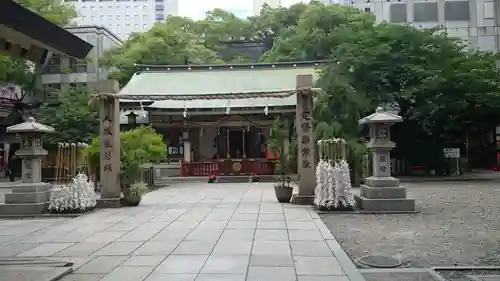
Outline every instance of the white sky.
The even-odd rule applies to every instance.
[[[180,15],[190,17],[194,19],[199,19],[204,17],[206,11],[211,10],[215,8],[221,8],[228,11],[232,12],[238,16],[243,17],[252,15],[253,11],[253,0],[180,0]],[[288,6],[292,4],[301,1],[299,0],[284,0],[284,6]]]

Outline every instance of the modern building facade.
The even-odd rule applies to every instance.
[[[495,22],[495,9],[498,9],[494,2],[499,2],[494,0],[350,0],[349,5],[356,7],[366,12],[371,12],[375,14],[378,22],[384,21],[403,24],[408,23],[423,28],[427,28],[441,26],[445,28],[449,36],[457,37],[463,39],[471,49],[479,49],[485,51],[499,51],[498,33]]]
[[[83,25],[87,26],[92,25],[104,26],[123,39],[127,39],[131,33],[144,31],[152,27],[155,22],[164,22],[165,17],[169,15],[178,15],[179,11],[179,0],[65,0],[63,1],[73,3],[78,13],[78,16],[75,23],[79,26]]]
[[[41,79],[44,88],[48,93],[52,90],[58,90],[65,87],[81,87],[94,82],[107,79],[109,69],[102,66],[99,62],[99,57],[107,50],[122,44],[122,40],[116,35],[106,28],[97,26],[80,26],[65,28],[70,32],[94,46],[88,55],[86,59],[78,59],[62,56],[54,55],[47,64],[42,72]]]
[[[253,0],[253,14],[256,15],[260,14],[260,12],[262,8],[263,5],[266,4],[273,8],[275,8],[279,7],[283,5],[282,0]]]

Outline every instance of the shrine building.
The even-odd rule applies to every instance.
[[[159,133],[163,134],[170,162],[179,162],[181,176],[234,175],[247,175],[252,172],[261,175],[269,175],[274,173],[274,161],[267,148],[267,141],[273,121],[279,116],[281,120],[288,119],[292,125],[296,117],[298,82],[298,76],[312,75],[314,81],[318,78],[317,68],[322,61],[300,62],[267,64],[209,65],[159,66],[145,65],[138,65],[138,70],[124,87],[119,91],[122,127],[128,128],[141,124],[149,124]],[[291,125],[290,132],[294,129]]]

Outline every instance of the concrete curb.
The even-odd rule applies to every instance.
[[[445,279],[437,273],[431,268],[389,268],[385,269],[381,268],[369,268],[367,269],[360,269],[360,272],[367,273],[420,273],[427,273],[436,281],[448,281]]]
[[[326,241],[330,248],[330,249],[349,279],[349,281],[366,281],[364,277],[356,266],[353,262],[341,247],[336,239],[330,239]]]
[[[66,270],[63,271],[49,278],[48,281],[55,281],[60,280],[64,277],[72,273],[73,272],[73,268],[71,267],[67,267]]]
[[[1,220],[2,219],[32,219],[36,218],[41,219],[39,218],[48,219],[69,218],[75,218],[86,214],[88,213],[76,214],[53,214],[43,213],[45,214],[40,214],[16,215],[0,215]]]
[[[416,178],[406,178],[406,180],[403,176],[403,178],[399,178],[401,183],[412,183],[433,182],[483,182],[500,181],[500,179],[484,178],[420,178],[422,179]]]

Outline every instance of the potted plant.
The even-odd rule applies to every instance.
[[[275,194],[278,202],[283,203],[289,203],[293,194],[293,188],[290,183],[290,179],[287,175],[289,170],[290,162],[289,157],[285,150],[285,140],[287,140],[289,136],[286,124],[284,124],[278,117],[274,122],[271,128],[270,136],[268,140],[268,145],[270,149],[278,154],[278,159],[276,159],[275,168],[275,172],[278,176],[277,181],[274,185]]]
[[[209,183],[215,183],[216,179],[216,178],[215,174],[211,174],[213,175],[210,175],[208,182]]]
[[[259,180],[260,180],[258,175],[254,172],[253,172],[251,176],[252,176],[252,182],[259,182]]]
[[[141,182],[137,182],[128,186],[124,193],[123,203],[121,204],[128,206],[137,206],[141,203],[142,195],[144,194],[148,191],[148,187],[145,183]]]
[[[293,188],[290,184],[290,178],[283,175],[279,177],[280,180],[276,183],[274,185],[275,195],[279,203],[289,203],[293,194]]]

